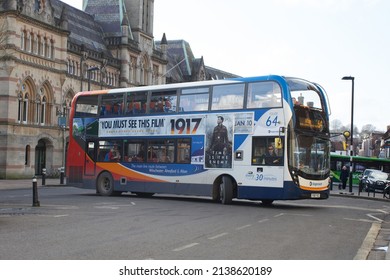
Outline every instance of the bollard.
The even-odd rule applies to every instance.
[[[65,170],[64,172],[64,167],[61,167],[60,170],[60,184],[63,185],[64,183],[64,174]]]
[[[330,175],[330,190],[333,190],[333,177],[334,176]]]
[[[46,174],[46,168],[43,168],[42,171],[42,185],[45,186]]]
[[[35,207],[39,207],[40,206],[40,202],[38,200],[38,195],[37,184],[37,180],[35,176],[34,176],[32,181],[33,187],[33,205],[31,206]]]

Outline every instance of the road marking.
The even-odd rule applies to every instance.
[[[186,249],[191,248],[197,245],[199,245],[199,243],[192,243],[187,245],[171,250],[175,252],[181,251]]]
[[[253,226],[250,224],[245,225],[240,227],[237,227],[236,230],[240,230]]]
[[[264,220],[259,220],[258,223],[262,223],[270,220],[268,219],[262,219]]]
[[[321,208],[330,208],[347,209],[354,210],[371,211],[375,211],[386,214],[390,214],[388,213],[390,212],[383,209],[376,209],[359,207],[355,206],[339,205],[319,205],[308,203],[292,203],[288,204],[281,201],[282,202],[277,202],[280,203],[282,205],[292,205],[308,207],[308,206],[312,207]],[[282,213],[278,215],[282,215],[285,213]]]
[[[381,227],[381,223],[374,222],[371,227],[364,240],[356,255],[355,254],[354,260],[366,260],[375,242],[377,236]]]
[[[120,208],[121,207],[128,207],[133,205],[127,205],[129,204],[123,205],[117,205],[113,204],[115,205],[108,205],[94,206],[94,208],[101,209],[107,209],[116,210]]]
[[[66,214],[62,215],[56,215],[53,217],[57,218],[70,216]]]
[[[383,220],[374,216],[373,214],[367,214],[367,216],[379,222],[383,222]]]
[[[344,220],[353,221],[363,222],[372,223],[373,221],[374,220],[363,219],[359,219],[347,218],[343,218]]]
[[[209,240],[213,240],[224,236],[229,234],[226,232],[219,234],[208,238]]]
[[[48,204],[50,205],[46,205],[44,206],[53,207],[60,210],[72,210],[79,209],[79,207],[74,205],[52,205]]]

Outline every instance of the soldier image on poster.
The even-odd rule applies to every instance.
[[[206,152],[206,160],[205,165],[209,168],[232,168],[232,146],[231,142],[232,136],[232,124],[231,120],[227,121],[228,116],[217,115],[217,124],[212,130],[208,128],[207,134],[207,138],[209,143]],[[228,125],[228,127],[224,125]],[[229,127],[228,122],[230,125]]]

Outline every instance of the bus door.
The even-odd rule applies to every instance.
[[[85,144],[87,145],[86,150],[87,152],[85,156],[84,173],[84,175],[91,176],[95,175],[96,164],[97,146],[94,141],[90,141]]]

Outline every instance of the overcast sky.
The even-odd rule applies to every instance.
[[[360,130],[364,124],[373,124],[377,130],[385,131],[390,122],[390,89],[387,82],[390,77],[390,0],[238,0],[155,0],[154,15],[154,40],[160,40],[165,32],[168,40],[183,39],[189,43],[195,56],[199,59],[202,55],[206,65],[242,76],[257,76],[271,74],[276,74],[303,78],[321,84],[327,91],[332,111],[331,120],[339,119],[344,125],[351,125],[351,99],[352,81],[341,81],[342,76],[355,76],[354,124]],[[64,0],[64,2],[81,9],[82,0]]]

